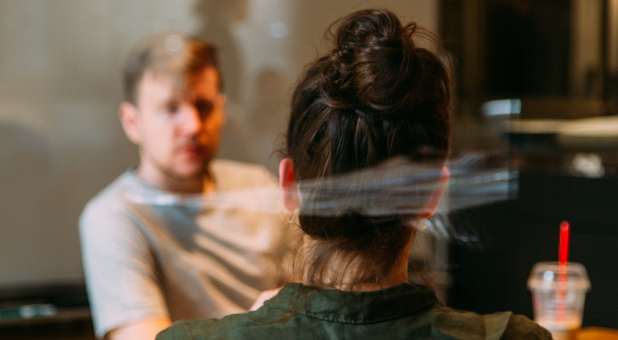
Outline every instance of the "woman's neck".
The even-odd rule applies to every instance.
[[[373,291],[385,289],[403,284],[409,282],[408,266],[409,258],[413,237],[411,236],[406,244],[402,249],[391,269],[382,277],[374,282],[359,282],[359,274],[363,272],[367,265],[363,257],[358,257],[351,261],[344,255],[336,254],[328,262],[320,272],[322,273],[319,285],[326,288],[332,288],[345,291]],[[307,236],[304,236],[301,252],[305,259],[315,258],[315,254],[307,253],[316,251],[315,243],[324,241],[314,240]],[[316,285],[306,270],[302,274],[301,283],[308,285]]]

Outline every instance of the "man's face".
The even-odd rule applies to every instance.
[[[177,181],[201,179],[207,172],[208,162],[213,158],[218,148],[221,128],[224,120],[223,97],[219,91],[218,73],[214,68],[208,67],[193,77],[182,86],[178,86],[172,77],[146,72],[138,87],[135,120],[136,138],[132,138],[140,147],[140,167],[145,166],[156,172],[159,178]]]

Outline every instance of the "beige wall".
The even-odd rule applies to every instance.
[[[373,5],[395,9],[403,18],[414,19],[433,31],[437,26],[437,0],[370,1],[208,0],[134,0],[130,1],[112,0],[2,0],[0,4],[0,186],[0,220],[2,232],[0,239],[0,286],[22,282],[43,282],[81,279],[77,225],[77,218],[84,203],[126,168],[135,164],[135,151],[123,137],[116,116],[116,108],[121,95],[120,70],[129,48],[145,35],[162,31],[194,32],[217,42],[221,47],[227,86],[229,118],[221,154],[226,157],[263,163],[273,169],[277,161],[272,152],[284,129],[290,90],[301,69],[323,46],[320,42],[323,31],[332,20],[355,9]]]

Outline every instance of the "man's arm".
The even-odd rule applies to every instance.
[[[277,295],[282,288],[283,287],[279,287],[277,288],[265,291],[262,292],[258,297],[254,303],[250,308],[249,311],[254,311],[262,307],[264,303],[272,298]]]
[[[155,337],[158,333],[171,325],[171,319],[164,317],[162,318],[154,318],[146,319],[125,325],[111,331],[104,337],[108,340],[136,340],[141,339],[148,340],[155,339]]]
[[[82,255],[95,330],[98,337],[106,337],[112,339],[153,339],[155,334],[170,324],[167,308],[160,285],[153,252],[147,239],[140,228],[139,221],[122,207],[116,206],[109,207],[99,202],[87,207],[80,220],[80,232],[82,247]],[[130,336],[120,337],[124,334],[141,334],[145,337]]]

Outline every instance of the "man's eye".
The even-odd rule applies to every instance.
[[[194,104],[196,109],[201,115],[205,116],[209,114],[213,109],[214,105],[212,101],[206,100],[196,100]]]
[[[167,103],[165,109],[167,113],[176,113],[179,109],[180,106],[179,103],[175,102],[169,102],[171,103]]]

